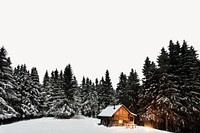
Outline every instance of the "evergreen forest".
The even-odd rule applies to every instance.
[[[185,41],[181,43],[170,40],[167,48],[161,48],[160,53],[157,57],[156,61],[152,61],[148,56],[144,62],[142,71],[144,78],[140,79],[135,69],[131,69],[129,74],[121,73],[119,76],[119,81],[116,89],[113,88],[108,69],[100,79],[96,78],[94,82],[88,77],[83,77],[81,83],[78,83],[72,69],[71,64],[66,64],[66,67],[62,70],[46,71],[42,83],[40,83],[38,71],[35,66],[31,70],[27,70],[26,64],[19,65],[15,68],[11,68],[11,60],[8,56],[5,47],[0,47],[0,125],[22,120],[44,117],[53,117],[63,119],[67,119],[79,114],[90,117],[96,118],[101,111],[103,109],[110,105],[123,104],[131,111],[137,115],[136,120],[135,119],[137,125],[150,125],[155,128],[174,132],[195,133],[200,131],[200,62],[197,51]]]

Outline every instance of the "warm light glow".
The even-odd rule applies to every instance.
[[[150,126],[145,126],[145,128],[153,128]]]
[[[119,120],[119,124],[122,124],[124,122],[121,120]]]
[[[147,131],[149,131],[153,128],[151,126],[144,126]]]

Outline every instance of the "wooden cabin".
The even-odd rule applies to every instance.
[[[128,110],[124,105],[118,105],[114,106],[109,106],[103,110],[102,111],[98,116],[99,120],[100,118],[101,120],[100,124],[103,125],[110,127],[111,126],[122,126],[131,127],[135,127],[134,120],[135,120],[135,116],[137,116],[137,115]]]

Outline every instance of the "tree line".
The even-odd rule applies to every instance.
[[[162,48],[156,62],[151,61],[148,56],[144,62],[142,71],[144,76],[144,78],[140,80],[136,71],[132,68],[128,76],[122,72],[119,76],[119,81],[116,89],[113,89],[108,69],[100,80],[96,79],[94,82],[87,77],[83,77],[82,81],[79,85],[73,72],[70,63],[61,71],[56,70],[49,72],[47,70],[43,78],[43,83],[39,83],[39,76],[36,68],[34,66],[29,72],[25,64],[19,65],[13,69],[11,66],[11,59],[7,55],[7,51],[3,46],[0,50],[0,124],[27,119],[42,117],[71,118],[73,115],[79,114],[91,117],[97,117],[101,110],[110,105],[123,104],[130,110],[138,115],[135,122],[139,125],[150,125],[156,128],[166,130],[178,132],[195,132],[199,131],[200,123],[200,61],[196,50],[185,41],[181,45],[178,41],[175,44],[172,40],[169,43],[168,49]]]

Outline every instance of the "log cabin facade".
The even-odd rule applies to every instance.
[[[131,112],[123,105],[119,105],[115,106],[109,106],[102,111],[98,116],[99,120],[100,118],[101,120],[100,124],[103,125],[110,127],[111,126],[118,126],[135,127],[134,120],[135,120],[135,116],[137,116],[137,115]]]

